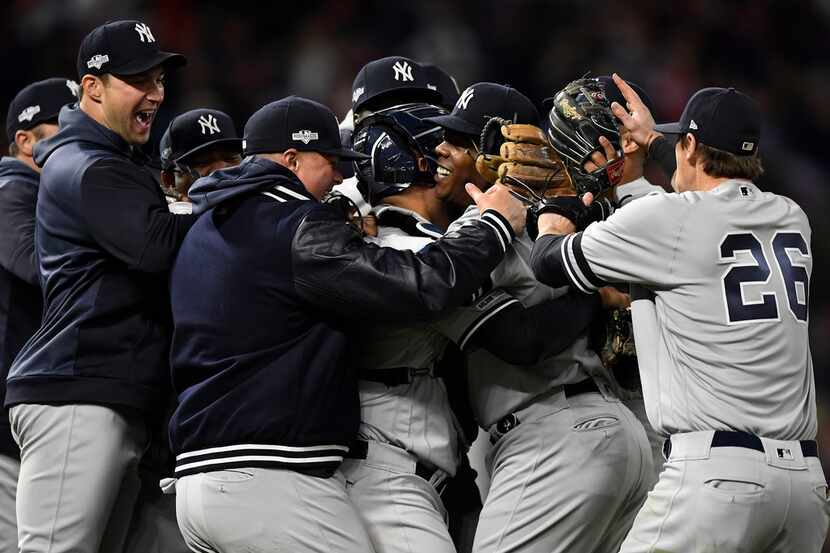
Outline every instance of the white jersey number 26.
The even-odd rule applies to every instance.
[[[744,286],[752,284],[771,284],[772,273],[761,242],[753,233],[729,233],[720,244],[720,261],[735,261],[723,276],[723,288],[728,324],[779,320],[778,300],[774,290],[762,291],[760,300],[749,301],[744,298]],[[766,249],[773,252],[785,288],[790,312],[795,319],[802,322],[808,322],[808,311],[809,275],[805,266],[794,262],[789,253],[797,253],[806,258],[810,256],[806,242],[800,232],[777,232]],[[749,252],[752,256],[755,262],[737,263],[737,252]],[[803,302],[798,300],[800,294],[803,298]]]

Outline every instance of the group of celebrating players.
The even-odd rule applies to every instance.
[[[828,491],[817,453],[815,390],[807,332],[811,259],[809,222],[794,201],[759,190],[761,116],[755,101],[735,88],[705,88],[692,95],[678,123],[655,125],[647,92],[617,76],[575,79],[538,106],[511,86],[479,81],[460,91],[453,78],[437,66],[398,56],[367,62],[353,81],[351,111],[340,122],[327,106],[295,95],[269,103],[250,116],[240,138],[230,117],[218,109],[198,108],[174,117],[160,141],[160,171],[141,153],[164,95],[164,75],[186,63],[182,55],[161,51],[149,25],[131,20],[102,24],[83,39],[78,56],[79,85],[67,79],[40,80],[17,94],[6,119],[11,154],[0,162],[2,366],[9,426],[0,440],[0,552],[235,551],[417,552],[821,551],[828,525]],[[490,483],[482,500],[467,453],[481,431],[490,438],[485,464]],[[672,179],[670,192],[645,180],[644,166],[653,160]]]

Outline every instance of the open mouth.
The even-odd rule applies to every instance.
[[[452,170],[446,168],[440,165],[438,165],[436,170],[436,174],[439,176],[449,176],[452,172]]]
[[[149,128],[149,127],[153,120],[155,114],[155,110],[141,110],[136,113],[135,117],[140,126]]]

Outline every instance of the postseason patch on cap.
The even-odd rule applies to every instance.
[[[18,122],[28,121],[32,121],[35,115],[37,115],[41,110],[40,105],[32,105],[34,106],[29,106],[22,110],[18,116]]]
[[[308,145],[311,141],[315,141],[319,139],[319,133],[308,130],[300,130],[292,133],[292,140],[296,141],[300,141]]]
[[[91,69],[92,68],[98,69],[100,70],[104,64],[109,62],[109,55],[96,54],[91,58],[87,62],[87,67]]]

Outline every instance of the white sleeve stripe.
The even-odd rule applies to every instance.
[[[584,286],[590,291],[596,291],[599,287],[590,277],[579,263],[578,256],[582,253],[576,250],[579,246],[579,241],[577,238],[582,234],[574,234],[569,236],[566,249],[567,257],[567,262],[573,270],[575,276],[580,282]]]
[[[506,252],[507,246],[504,239],[501,231],[492,223],[488,220],[482,217],[481,221],[483,222],[492,228],[496,234],[503,251]]]
[[[507,307],[515,303],[519,303],[517,299],[511,297],[510,299],[487,313],[475,322],[475,324],[465,332],[458,345],[459,349],[464,350],[468,342],[475,334],[481,326],[495,315]]]
[[[569,245],[573,238],[573,234],[565,238],[562,242],[561,245],[560,255],[562,259],[562,264],[565,269],[569,279],[578,289],[584,293],[591,293],[594,288],[589,288],[581,281],[577,277],[574,273],[572,262],[569,256]]]
[[[494,222],[502,229],[505,238],[508,243],[510,243],[514,237],[514,233],[508,222],[501,215],[496,212],[491,210],[487,210],[482,216],[482,218],[485,218]]]

